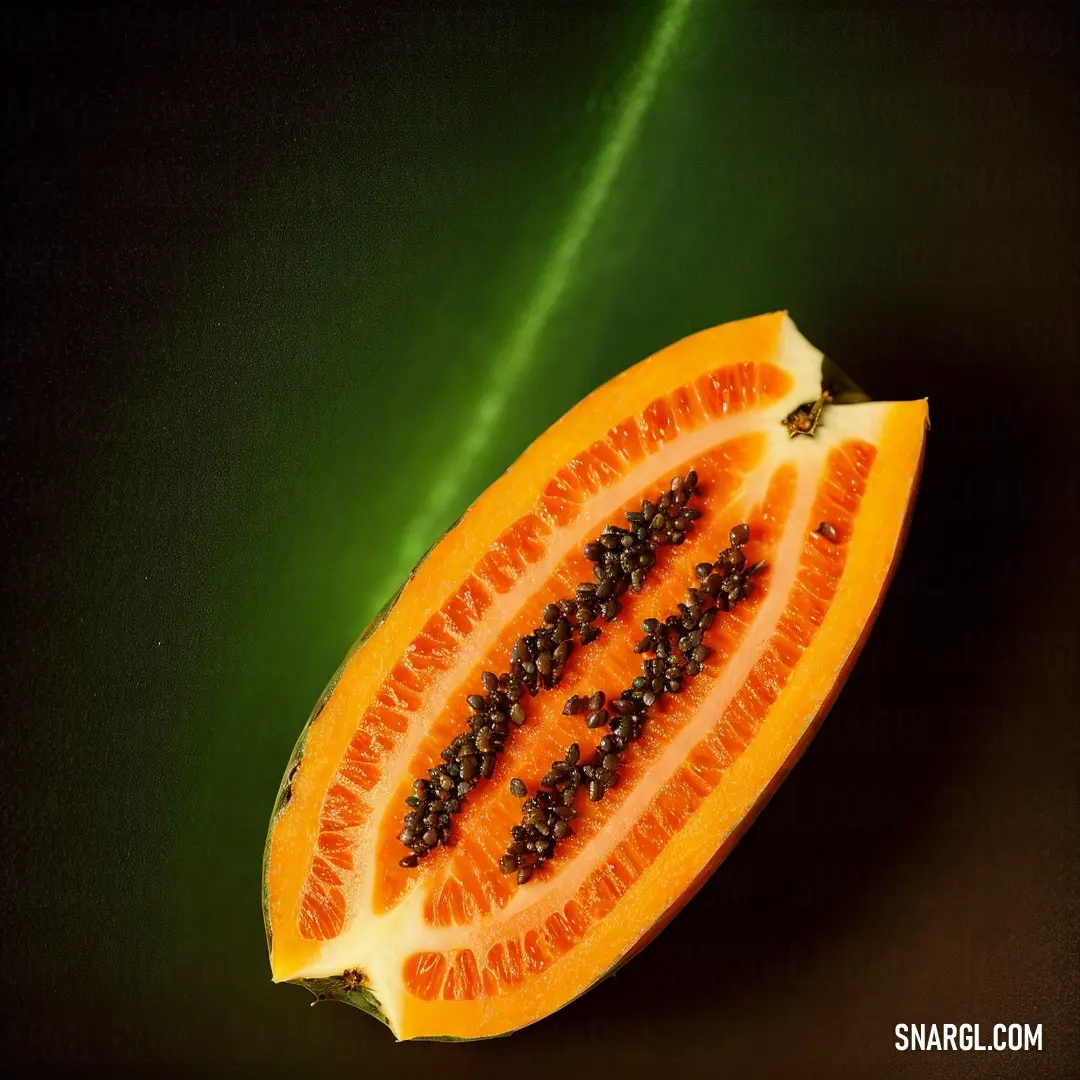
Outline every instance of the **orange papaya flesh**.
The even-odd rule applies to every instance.
[[[644,946],[713,872],[813,736],[861,647],[895,567],[916,489],[928,423],[927,402],[862,402],[855,394],[821,399],[823,359],[783,312],[719,326],[677,342],[597,389],[540,436],[431,551],[343,663],[301,736],[278,795],[264,856],[263,898],[273,978],[353,1003],[388,1024],[398,1038],[483,1038],[507,1033],[555,1012]],[[701,515],[681,544],[659,552],[642,591],[620,595],[621,610],[596,639],[569,655],[558,687],[523,697],[528,723],[511,729],[489,779],[477,782],[452,819],[450,844],[436,846],[413,867],[401,866],[404,799],[460,731],[483,672],[506,673],[514,643],[538,625],[544,608],[592,577],[584,545],[691,469],[699,477]],[[572,832],[522,882],[499,866],[523,808],[507,781],[521,777],[532,793],[572,742],[589,751],[602,734],[563,710],[569,696],[619,692],[641,673],[641,621],[677,611],[700,563],[713,561],[745,522],[747,563],[764,562],[752,593],[717,616],[707,633],[710,652],[680,690],[657,702],[639,736],[619,757],[618,782],[597,801],[578,798]]]

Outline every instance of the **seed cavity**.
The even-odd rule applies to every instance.
[[[690,498],[701,493],[695,470],[674,478],[656,500],[643,500],[640,509],[626,512],[627,527],[609,524],[583,547],[585,558],[592,563],[595,581],[579,583],[571,596],[544,605],[541,626],[514,642],[506,672],[482,672],[480,690],[466,695],[467,725],[440,753],[443,763],[428,770],[427,778],[416,779],[406,802],[408,807],[398,839],[409,851],[398,864],[409,870],[436,847],[451,844],[451,817],[461,811],[471,790],[478,782],[492,778],[498,757],[512,728],[527,723],[527,700],[558,685],[576,646],[586,646],[603,633],[597,622],[611,622],[621,613],[620,595],[641,591],[660,547],[680,545],[703,512],[689,505]],[[590,728],[608,725],[610,717],[602,691],[586,700],[574,695],[563,705],[566,716],[587,713]],[[577,745],[573,761],[556,762],[544,780],[551,779],[553,787],[575,772]],[[540,815],[531,828],[545,828],[544,838],[553,835],[553,825],[546,824],[542,810],[525,802],[525,812]],[[524,797],[528,791],[522,780],[513,778],[509,788],[516,797]],[[515,854],[519,883],[524,883],[532,873]],[[529,859],[539,858],[535,851],[529,851]]]
[[[571,807],[581,790],[591,802],[598,802],[618,784],[622,753],[643,734],[650,711],[667,695],[679,693],[706,665],[713,651],[703,638],[718,616],[751,594],[754,586],[751,578],[766,568],[761,560],[747,567],[741,548],[750,541],[750,526],[741,523],[730,531],[731,546],[720,553],[714,563],[697,565],[693,571],[700,586],[689,588],[686,601],[664,619],[648,618],[641,624],[645,635],[634,651],[652,655],[642,661],[642,671],[623,692],[608,700],[602,690],[596,690],[583,705],[576,694],[563,712],[570,716],[589,710],[585,723],[589,729],[609,728],[586,761],[582,759],[579,745],[575,742],[540,782],[538,791],[524,800],[522,822],[511,829],[512,842],[499,864],[505,874],[516,873],[519,885],[529,881],[535,869],[554,855],[558,842],[573,832],[568,822],[578,815]]]

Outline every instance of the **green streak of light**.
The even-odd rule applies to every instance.
[[[497,354],[484,382],[486,392],[476,405],[474,413],[463,426],[466,436],[443,461],[430,492],[404,528],[394,569],[378,587],[374,600],[380,602],[394,591],[432,542],[434,533],[460,495],[462,484],[492,438],[513,388],[534,360],[536,346],[555,308],[566,289],[582,249],[591,232],[639,130],[644,115],[655,94],[659,79],[682,29],[692,0],[668,0],[658,19],[633,82],[582,191],[538,279],[523,316],[509,340]]]

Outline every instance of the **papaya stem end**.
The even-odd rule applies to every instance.
[[[790,438],[800,435],[806,435],[813,438],[825,406],[831,402],[832,398],[828,390],[823,390],[821,394],[815,401],[802,404],[795,409],[782,420],[783,425],[787,428]]]

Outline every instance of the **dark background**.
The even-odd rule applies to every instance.
[[[537,340],[477,454],[424,534],[434,537],[533,437],[588,389],[675,338],[721,321],[782,307],[876,398],[930,396],[933,431],[909,546],[872,639],[813,748],[724,867],[646,953],[577,1003],[513,1038],[472,1045],[400,1044],[367,1017],[270,983],[259,909],[259,855],[278,778],[308,709],[407,556],[396,541],[435,459],[450,455],[490,385],[616,122],[662,4],[330,6],[317,15],[260,15],[255,5],[207,14],[55,13],[5,8],[1,18],[4,320],[2,326],[3,667],[4,671],[1,1063],[43,1070],[422,1076],[535,1071],[761,1076],[1066,1076],[1078,1069],[1077,421],[1077,20],[1066,6],[695,4]],[[1042,1054],[902,1054],[893,1049],[895,1023],[1042,1023]]]

